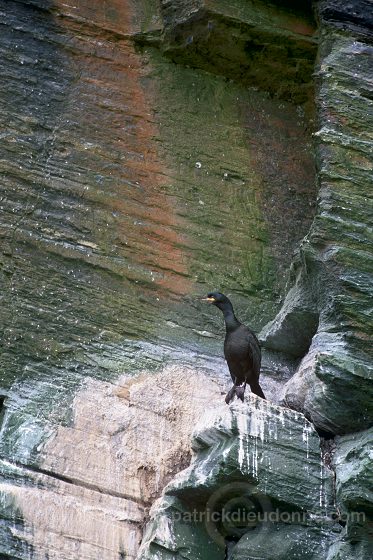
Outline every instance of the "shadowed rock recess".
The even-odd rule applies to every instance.
[[[370,1],[220,0],[0,0],[0,118],[1,122],[0,265],[2,335],[0,369],[0,558],[12,560],[345,560],[373,558],[373,390],[371,360],[372,315],[371,206],[373,103],[373,14]],[[230,379],[221,353],[224,330],[219,312],[198,302],[200,296],[214,288],[229,294],[240,319],[259,331],[263,346],[262,385],[268,401],[247,394],[244,403],[222,403]]]

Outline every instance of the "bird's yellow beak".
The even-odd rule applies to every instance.
[[[205,297],[207,298],[202,298],[201,301],[205,301],[211,303],[212,303],[216,301],[214,297]]]

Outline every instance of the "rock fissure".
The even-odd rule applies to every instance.
[[[19,462],[9,462],[6,457],[0,456],[0,460],[6,461],[10,469],[14,467],[24,470],[25,478],[32,474],[39,474],[44,475],[52,480],[60,481],[67,484],[87,489],[103,494],[136,502],[141,505],[145,505],[142,499],[137,499],[132,495],[127,495],[124,493],[115,492],[109,489],[90,484],[82,480],[67,477],[61,474],[35,466],[23,464]],[[46,479],[46,486],[48,486],[48,479]]]

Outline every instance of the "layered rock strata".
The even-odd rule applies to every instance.
[[[117,559],[120,552],[126,559],[136,557],[148,508],[174,474],[190,463],[190,438],[195,424],[205,409],[206,402],[221,402],[221,386],[202,373],[186,368],[172,367],[149,379],[149,374],[133,378],[123,378],[115,384],[87,378],[85,386],[76,396],[73,403],[71,421],[68,426],[61,426],[55,431],[50,430],[48,439],[37,451],[37,465],[21,454],[22,449],[26,451],[27,429],[13,430],[13,440],[8,460],[1,463],[2,479],[0,487],[2,511],[1,553],[13,558],[23,557],[27,550],[35,558],[43,558],[47,554],[50,559],[93,558]],[[10,428],[6,423],[13,420],[9,414],[4,421],[6,431]],[[36,430],[30,423],[28,431]]]

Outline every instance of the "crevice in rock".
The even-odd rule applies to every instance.
[[[155,37],[153,33],[139,33],[134,39],[139,46],[154,44],[160,49],[163,54],[176,63],[203,70],[249,86],[255,86],[267,92],[275,98],[290,100],[295,103],[303,103],[311,100],[313,87],[312,73],[316,55],[317,41],[314,36],[315,24],[311,3],[303,4],[297,11],[298,21],[296,26],[294,20],[294,2],[281,2],[279,8],[279,16],[284,27],[272,23],[273,14],[263,1],[262,8],[272,24],[266,26],[257,21],[250,9],[244,8],[242,13],[233,9],[227,10],[222,6],[212,10],[202,5],[190,12],[178,13],[180,8],[165,2],[161,5],[161,16],[164,22],[163,34]]]
[[[233,552],[234,549],[239,539],[238,537],[229,536],[225,538],[226,546],[225,551],[225,555],[224,560],[231,560]]]
[[[144,505],[144,501],[140,500],[135,497],[101,487],[76,479],[70,478],[60,474],[55,473],[51,471],[43,469],[34,465],[28,465],[26,466],[20,462],[14,461],[9,461],[7,457],[0,456],[0,459],[5,460],[15,467],[23,469],[26,473],[29,472],[46,476],[52,479],[76,486],[91,490],[92,491],[123,499],[130,500],[137,503],[142,506]]]
[[[335,436],[329,433],[326,437],[320,435],[320,443],[321,459],[323,463],[328,470],[332,472],[332,483],[331,488],[333,503],[334,509],[335,507],[335,512],[331,514],[332,519],[333,519],[343,527],[345,526],[345,522],[342,519],[339,508],[337,504],[337,479],[336,470],[333,461],[334,456],[336,449]],[[319,432],[319,431],[316,427],[316,431]]]
[[[335,434],[332,433],[321,429],[314,425],[314,427],[320,438],[320,442],[324,442],[326,444],[333,441],[335,437]],[[323,452],[323,447],[321,447],[321,448]]]
[[[0,395],[0,430],[1,430],[5,414],[5,410],[6,406],[5,407],[6,398],[8,398],[4,395]],[[1,560],[1,557],[0,559]]]
[[[333,464],[333,459],[336,447],[335,444],[335,436],[330,434],[329,433],[329,437],[320,436],[320,443],[321,457],[325,466],[334,472],[335,470]]]
[[[369,100],[373,100],[373,93],[372,91],[366,90],[363,88],[362,87],[360,95],[365,98]]]
[[[265,348],[275,351],[299,360],[303,359],[307,355],[313,339],[318,330],[319,324],[319,313],[299,308],[295,308],[283,317],[277,318],[262,331],[261,338],[262,343]],[[278,326],[274,323],[279,322]],[[266,331],[269,333],[267,336]]]

